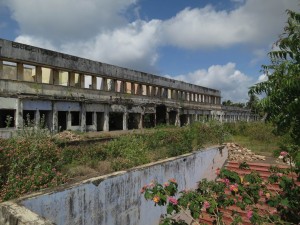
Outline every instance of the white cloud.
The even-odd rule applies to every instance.
[[[286,15],[285,10],[289,8],[292,9],[298,7],[299,2],[296,0],[247,0],[243,5],[231,11],[218,11],[213,7],[209,5],[203,8],[187,8],[178,13],[176,16],[164,22],[164,38],[167,44],[169,44],[184,48],[193,49],[200,48],[223,47],[227,47],[241,43],[251,44],[268,43],[276,37],[282,30],[283,25],[286,20]]]
[[[131,5],[135,3],[138,0],[76,0],[25,0],[3,0],[12,12],[12,17],[19,23],[21,34],[29,35],[51,40],[52,42],[59,43],[63,41],[69,41],[88,38],[97,34],[102,31],[113,28],[122,26],[127,24],[127,22],[123,15],[124,11]]]
[[[251,77],[246,75],[237,69],[235,63],[230,62],[225,65],[214,65],[210,66],[206,71],[206,69],[202,69],[183,75],[172,77],[175,79],[180,80],[202,86],[209,87],[221,90],[222,100],[226,100],[230,99],[234,102],[246,102],[248,98],[248,88],[255,83]]]
[[[260,75],[256,83],[258,83],[263,82],[268,80],[268,76],[265,74],[261,74],[263,75]]]

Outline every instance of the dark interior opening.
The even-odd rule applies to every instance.
[[[164,105],[158,105],[156,108],[156,124],[158,125],[162,124],[166,124],[166,106]]]
[[[58,111],[58,127],[59,131],[63,131],[67,129],[67,112],[65,111]]]
[[[93,112],[86,112],[86,125],[93,125]]]
[[[180,116],[180,124],[181,126],[185,126],[187,124],[188,120],[188,115],[184,114],[183,114],[181,115]]]
[[[41,110],[40,113],[40,125],[42,128],[46,128],[50,129],[51,127],[51,111],[49,111]]]
[[[97,131],[103,131],[104,123],[104,113],[102,112],[98,112],[96,113],[97,119]]]
[[[78,111],[72,111],[71,114],[71,126],[79,126],[80,124],[80,112]]]
[[[151,113],[153,114],[146,114],[144,115],[143,124],[144,126],[142,127],[149,128],[155,127],[155,114]]]
[[[0,128],[16,127],[15,126],[15,110],[0,110]]]
[[[35,111],[33,110],[23,110],[23,122],[24,120],[23,124],[24,126],[31,127],[35,126]]]
[[[119,112],[110,112],[109,115],[109,129],[110,131],[117,130],[123,130],[123,113]]]
[[[176,111],[170,111],[169,114],[169,124],[171,125],[175,125],[176,121],[176,117],[177,113]]]
[[[138,129],[139,128],[139,124],[140,118],[141,115],[137,113],[129,113],[128,118],[128,129],[130,130],[134,129]]]

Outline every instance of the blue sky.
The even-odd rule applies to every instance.
[[[0,0],[0,37],[7,39],[67,53],[103,62],[151,73],[221,90],[223,100],[231,100],[235,102],[246,102],[248,98],[247,93],[248,87],[266,78],[260,70],[262,64],[268,63],[267,54],[283,30],[287,18],[285,9],[300,10],[300,0],[294,0],[159,0],[25,0]]]

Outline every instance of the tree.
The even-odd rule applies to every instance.
[[[276,126],[278,134],[289,134],[294,145],[298,146],[297,150],[300,145],[300,14],[290,10],[287,10],[288,20],[283,33],[275,44],[280,50],[274,50],[269,53],[271,63],[268,65],[262,66],[264,72],[267,76],[268,80],[257,84],[251,87],[249,91],[249,95],[265,93],[266,97],[259,101],[259,104],[268,115],[267,120],[272,121]]]

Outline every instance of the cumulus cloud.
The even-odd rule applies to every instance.
[[[88,38],[97,34],[102,31],[122,26],[127,24],[127,22],[123,15],[124,11],[131,5],[135,3],[138,0],[80,0],[76,1],[70,0],[25,0],[3,0],[12,12],[12,16],[19,24],[21,34],[35,36],[50,40],[56,43],[60,43],[63,41],[69,41]]]
[[[235,63],[230,62],[224,65],[214,65],[210,66],[207,70],[205,69],[200,69],[190,73],[181,75],[174,77],[175,79],[195,84],[202,86],[209,87],[221,90],[222,100],[227,100],[229,99],[234,102],[246,102],[248,98],[248,88],[254,84],[254,80],[250,77],[238,70]]]
[[[278,35],[282,28],[286,19],[285,9],[298,7],[298,2],[289,0],[247,0],[244,4],[234,10],[228,11],[224,10],[218,11],[213,6],[209,5],[203,8],[187,8],[178,13],[176,16],[164,22],[164,39],[167,40],[167,44],[174,45],[183,48],[194,49],[201,48],[224,47],[228,47],[239,43],[248,44],[269,43],[271,37]]]

